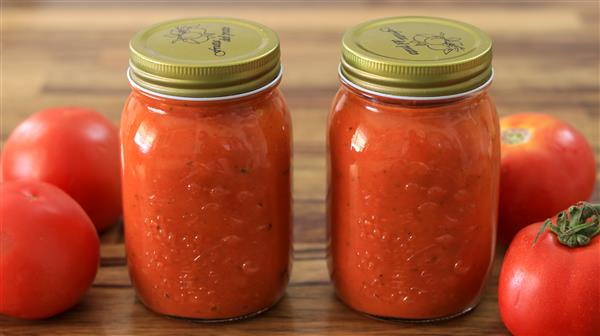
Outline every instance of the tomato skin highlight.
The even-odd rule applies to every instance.
[[[1,159],[1,173],[3,182],[24,179],[35,179],[55,185],[67,193],[81,205],[92,220],[98,231],[103,231],[118,221],[122,213],[120,186],[120,165],[118,131],[117,127],[99,113],[89,109],[74,107],[48,109],[38,112],[27,119],[15,129],[5,143]]]
[[[66,310],[76,304],[89,288],[95,277],[99,261],[99,239],[93,224],[82,208],[64,192],[53,185],[33,180],[22,180],[0,184],[0,297],[0,314],[23,319],[38,319],[50,317]]]
[[[500,312],[503,322],[513,335],[575,336],[600,335],[600,260],[600,238],[594,237],[588,246],[572,248],[560,244],[555,234],[547,231],[541,234],[537,242],[532,245],[542,225],[541,221],[526,227],[515,236],[505,256],[500,274],[498,294]]]
[[[531,223],[541,221],[577,202],[589,199],[593,191],[596,178],[596,169],[593,151],[584,136],[565,122],[543,114],[518,114],[505,117],[500,120],[501,130],[503,136],[501,148],[501,171],[498,238],[500,244],[507,245],[519,230]],[[510,144],[505,135],[508,129],[524,130],[528,132],[529,139]]]

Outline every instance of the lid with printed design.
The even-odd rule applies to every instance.
[[[184,97],[198,98],[228,96],[248,92],[266,85],[276,79],[281,69],[279,42],[277,35],[270,29],[260,24],[244,20],[228,18],[190,18],[160,23],[138,32],[130,42],[130,67],[129,76],[134,83],[147,90],[161,94]]]
[[[430,17],[392,17],[363,23],[348,30],[343,37],[341,73],[348,81],[362,88],[380,93],[401,96],[430,97],[443,96],[461,93],[477,88],[487,82],[492,77],[492,43],[490,38],[478,28],[468,24],[452,20]]]

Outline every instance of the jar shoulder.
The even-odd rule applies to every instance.
[[[237,149],[241,152],[251,152],[274,143],[289,143],[291,136],[291,121],[286,103],[281,93],[277,90],[273,90],[270,95],[242,101],[230,101],[203,103],[150,99],[137,93],[133,92],[126,101],[121,121],[121,137],[124,149],[143,152],[148,155],[155,152],[181,153],[200,150],[211,151],[213,147],[228,150]]]
[[[194,112],[196,116],[199,115],[206,116],[234,112],[255,112],[258,110],[268,110],[285,114],[289,113],[286,101],[283,95],[279,89],[275,88],[267,92],[237,99],[231,99],[200,101],[165,99],[144,94],[134,89],[127,98],[124,108],[124,113],[140,112],[150,112],[164,114],[162,115]]]
[[[497,148],[499,130],[497,113],[493,101],[485,91],[476,96],[443,104],[411,104],[407,102],[396,104],[368,99],[342,87],[333,100],[328,123],[328,141],[330,146],[351,152],[364,153],[370,152],[379,156],[392,157],[399,155],[433,153],[443,148],[448,152],[477,152],[491,143],[493,148]]]
[[[333,99],[330,112],[333,114],[343,111],[374,112],[393,112],[402,113],[405,115],[413,113],[425,114],[430,113],[438,113],[450,110],[458,110],[466,108],[470,109],[477,108],[489,108],[495,110],[495,105],[487,89],[475,94],[453,100],[432,98],[426,100],[394,99],[359,93],[342,85],[338,90]]]

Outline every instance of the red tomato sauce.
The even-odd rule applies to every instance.
[[[443,102],[436,101],[424,102],[389,100],[364,94],[343,84],[335,99],[329,121],[329,184],[328,207],[329,235],[329,269],[338,296],[353,309],[378,317],[423,320],[450,317],[472,309],[477,303],[493,259],[498,198],[499,168],[499,131],[495,108],[485,89],[470,97]]]
[[[197,102],[167,99],[148,95],[134,88],[124,108],[121,127],[125,234],[128,264],[132,281],[140,299],[151,309],[162,314],[181,317],[214,320],[237,318],[257,313],[270,307],[282,296],[289,277],[291,240],[291,128],[288,110],[278,89],[270,89],[241,99]]]

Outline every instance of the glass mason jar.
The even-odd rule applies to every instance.
[[[467,312],[477,305],[493,260],[499,187],[499,123],[494,105],[487,92],[493,75],[491,64],[491,40],[477,28],[455,21],[423,17],[397,17],[368,22],[352,28],[344,34],[340,76],[342,84],[333,102],[328,131],[328,236],[329,270],[337,295],[351,308],[377,318],[422,321],[448,318]]]
[[[139,298],[150,310],[170,316],[213,321],[237,319],[252,316],[268,309],[282,297],[289,278],[291,250],[291,124],[286,103],[277,87],[281,77],[279,42],[275,33],[263,25],[235,19],[200,18],[172,21],[152,26],[138,33],[130,42],[130,65],[128,75],[132,91],[124,107],[121,124],[122,175],[126,250],[130,276]]]

